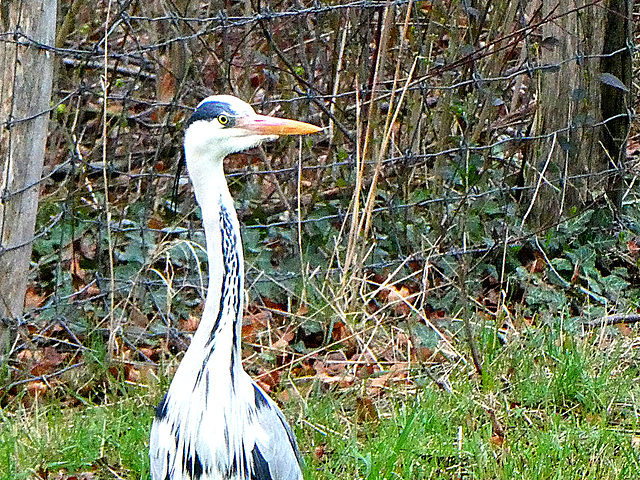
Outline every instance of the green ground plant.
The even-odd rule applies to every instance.
[[[491,361],[484,364],[485,375],[492,378],[491,387],[484,386],[470,367],[461,362],[449,375],[450,392],[440,389],[424,375],[428,364],[416,365],[406,374],[411,378],[388,385],[376,395],[363,398],[365,377],[348,388],[329,385],[316,378],[291,380],[298,386],[287,391],[307,392],[305,398],[292,395],[282,404],[293,425],[305,458],[306,478],[429,479],[628,479],[640,476],[640,446],[636,397],[640,396],[639,371],[640,359],[631,341],[614,341],[616,332],[593,332],[578,338],[555,329],[532,332],[504,343]],[[115,379],[105,384],[105,397],[98,405],[88,402],[81,407],[67,408],[54,402],[37,402],[3,413],[0,433],[0,479],[50,478],[60,473],[63,478],[148,478],[148,433],[155,403],[164,389],[119,385]]]

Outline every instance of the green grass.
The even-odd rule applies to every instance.
[[[59,405],[51,404],[10,412],[0,412],[0,479],[56,478],[59,471],[77,474],[88,472],[98,473],[98,478],[113,478],[110,468],[127,478],[149,478],[147,451],[149,428],[153,410],[141,396],[132,395],[116,404],[63,410]]]
[[[575,479],[621,479],[640,478],[640,450],[637,446],[638,416],[635,400],[640,394],[638,369],[633,366],[628,352],[610,347],[606,352],[588,342],[572,340],[561,346],[541,335],[525,343],[516,342],[484,368],[494,381],[494,388],[484,391],[460,372],[452,378],[454,393],[448,394],[429,387],[421,390],[412,399],[395,401],[379,425],[353,423],[347,435],[304,431],[298,433],[306,448],[325,442],[330,458],[325,461],[313,459],[308,462],[312,478],[380,478]],[[347,393],[338,398],[310,404],[307,415],[331,432],[345,432],[346,419],[355,417]],[[495,435],[489,410],[494,411],[504,433],[503,437]]]
[[[459,365],[450,376],[453,393],[441,392],[415,369],[413,386],[399,385],[372,399],[378,417],[359,414],[357,397],[364,392],[363,383],[346,390],[328,388],[320,383],[313,384],[305,409],[297,399],[284,406],[286,414],[291,419],[306,459],[306,478],[323,479],[540,479],[595,479],[600,480],[640,478],[640,460],[638,410],[636,399],[640,398],[639,360],[630,340],[617,339],[604,348],[596,338],[585,340],[537,331],[525,340],[524,336],[495,351],[485,361],[482,381],[467,367]],[[154,402],[160,392],[131,391],[110,405],[65,409],[55,404],[44,404],[1,414],[0,439],[0,479],[56,478],[60,470],[66,475],[92,471],[99,478],[115,478],[113,472],[130,479],[148,478],[147,442]],[[498,435],[491,413],[502,430]]]

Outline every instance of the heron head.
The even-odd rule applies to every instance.
[[[243,151],[255,147],[265,141],[273,140],[282,135],[308,134],[318,132],[320,128],[306,123],[273,117],[258,115],[249,104],[235,97],[228,95],[209,96],[201,102],[187,122],[184,142],[187,159],[192,155],[200,158],[207,157],[220,161],[229,154]]]

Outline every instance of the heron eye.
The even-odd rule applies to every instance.
[[[223,114],[220,114],[217,118],[220,124],[223,125],[227,125],[229,122],[229,117]]]

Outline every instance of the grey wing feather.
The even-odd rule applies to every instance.
[[[255,421],[256,425],[268,434],[263,437],[257,437],[256,446],[262,459],[268,466],[268,474],[259,466],[260,460],[256,458],[256,452],[254,452],[255,480],[302,480],[301,464],[302,460],[294,435],[286,421],[285,417],[279,408],[258,386],[254,384],[256,399],[256,414]]]

